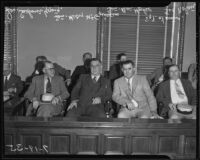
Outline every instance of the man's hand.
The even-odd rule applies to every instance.
[[[151,112],[152,116],[151,115],[150,119],[162,119],[164,118],[160,116],[155,112]]]
[[[67,109],[67,111],[75,107],[76,109],[77,107],[77,100],[75,100],[71,102]]]
[[[38,103],[40,102],[36,100],[34,101],[33,102],[33,108],[36,109],[37,109],[40,103]]]
[[[126,103],[126,104],[129,110],[133,110],[137,107],[135,106],[133,106],[135,105],[131,102],[130,102]]]
[[[101,98],[99,97],[94,98],[92,100],[92,104],[100,104],[101,102]]]
[[[172,110],[176,111],[176,104],[174,104],[170,103],[169,106],[170,110]]]
[[[57,105],[59,102],[59,98],[58,97],[54,97],[51,102],[52,102],[53,105]]]

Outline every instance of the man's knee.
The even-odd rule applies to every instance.
[[[129,118],[125,112],[119,112],[117,116],[119,118]]]
[[[170,115],[169,119],[180,119],[180,118],[177,114],[174,114]]]

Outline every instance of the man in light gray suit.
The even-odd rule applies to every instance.
[[[142,118],[161,118],[157,113],[157,105],[156,100],[151,89],[145,76],[136,75],[135,72],[135,67],[134,62],[130,61],[132,60],[128,60],[122,63],[122,71],[124,75],[124,76],[115,80],[114,85],[114,89],[113,93],[112,98],[117,104],[121,105],[121,107],[118,114],[118,118],[129,118],[133,117]]]

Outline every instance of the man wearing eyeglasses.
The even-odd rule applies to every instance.
[[[45,61],[44,63],[44,67],[43,69],[44,75],[37,76],[33,78],[32,82],[28,90],[25,94],[25,97],[29,99],[32,103],[31,104],[28,108],[26,115],[28,116],[32,114],[32,112],[35,112],[37,117],[50,117],[55,116],[60,114],[62,110],[62,101],[69,97],[69,94],[66,88],[63,80],[60,76],[56,75],[55,74],[55,69],[53,63],[49,61]]]
[[[67,116],[70,117],[86,116],[93,117],[106,117],[106,115],[104,109],[104,105],[107,101],[111,99],[112,93],[110,84],[109,80],[102,76],[102,65],[99,59],[93,58],[90,63],[91,74],[82,74],[79,79],[72,91],[71,98],[71,103],[68,108],[68,111]]]

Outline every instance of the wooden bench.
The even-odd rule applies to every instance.
[[[58,117],[52,118],[22,117],[7,117],[4,124],[5,130],[5,154],[7,155],[38,154],[45,154],[52,155],[50,154],[79,155],[165,155],[171,158],[190,159],[195,158],[196,154],[196,120],[182,120],[182,122],[156,119],[117,119],[113,118],[107,119],[102,119],[80,118],[74,119]]]

